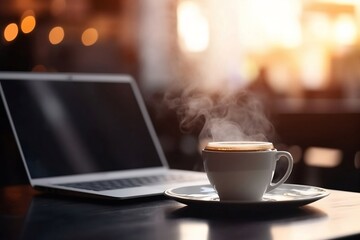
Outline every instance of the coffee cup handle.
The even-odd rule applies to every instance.
[[[284,151],[277,151],[275,154],[275,156],[276,162],[280,160],[281,157],[285,157],[286,158],[288,162],[288,166],[285,174],[284,175],[278,182],[274,183],[271,182],[268,187],[266,191],[267,192],[274,190],[276,188],[282,184],[287,180],[291,173],[293,166],[293,159],[292,155],[288,152]]]

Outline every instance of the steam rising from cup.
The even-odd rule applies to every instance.
[[[169,107],[177,112],[180,122],[180,129],[187,130],[200,127],[199,140],[220,141],[268,141],[268,139],[273,133],[273,126],[266,116],[262,102],[257,98],[255,94],[245,90],[237,91],[220,91],[213,93],[207,93],[194,85],[184,87],[182,91],[178,88],[174,91],[167,92],[165,96],[165,100]]]

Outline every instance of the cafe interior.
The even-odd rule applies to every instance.
[[[0,5],[0,71],[97,73],[126,74],[133,76],[139,86],[165,154],[172,168],[202,171],[201,149],[208,140],[264,140],[273,142],[277,149],[289,151],[294,159],[294,167],[288,182],[341,190],[360,192],[360,1],[356,0],[228,0],[224,1],[208,0],[103,0],[1,0]],[[24,184],[28,181],[3,104],[0,104],[0,186]],[[219,127],[216,131],[209,126]],[[232,129],[235,124],[239,129]]]

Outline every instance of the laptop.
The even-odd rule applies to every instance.
[[[95,197],[125,199],[162,194],[166,189],[179,186],[208,183],[205,173],[192,171],[170,169],[136,83],[131,76],[112,74],[35,73],[1,72],[0,77],[0,92],[18,148],[31,184],[35,189],[63,193],[77,194]]]

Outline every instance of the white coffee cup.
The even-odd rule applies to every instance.
[[[217,192],[221,201],[261,201],[264,194],[276,188],[282,184],[287,180],[291,173],[293,165],[293,159],[290,153],[285,151],[277,151],[270,142],[244,141],[235,141],[231,142],[209,142],[206,147],[202,150],[202,154],[205,171],[211,184]],[[272,181],[277,163],[283,156],[287,161],[287,169],[284,175],[278,182],[274,183]]]

